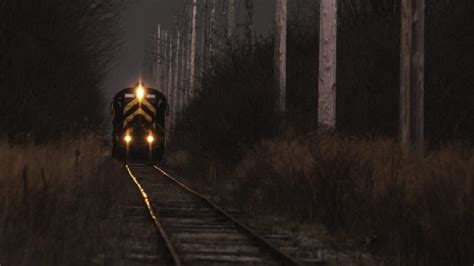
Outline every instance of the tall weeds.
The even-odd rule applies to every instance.
[[[474,258],[474,249],[470,242],[474,239],[474,230],[471,224],[474,213],[474,151],[452,146],[439,151],[432,152],[425,158],[403,158],[396,144],[389,140],[356,139],[339,136],[315,136],[311,138],[290,138],[286,137],[264,142],[248,153],[243,161],[236,167],[232,182],[237,182],[230,191],[234,203],[246,207],[252,212],[278,215],[305,223],[321,223],[334,233],[347,235],[366,243],[366,247],[378,254],[384,255],[388,261],[397,261],[406,265],[461,265],[472,262]]]
[[[91,264],[91,260],[111,250],[109,241],[118,231],[109,220],[113,213],[114,202],[123,190],[122,183],[115,180],[119,166],[110,160],[105,146],[97,136],[90,136],[77,140],[71,139],[43,145],[33,145],[11,146],[4,142],[0,143],[0,214],[0,261],[8,265],[49,265],[53,264],[74,265]]]

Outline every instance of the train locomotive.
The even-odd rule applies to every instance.
[[[113,118],[113,128],[112,139],[113,143],[112,152],[113,157],[120,159],[128,158],[132,156],[145,156],[154,161],[163,159],[166,131],[165,122],[168,111],[168,105],[166,97],[161,93],[154,89],[146,87],[144,83],[139,82],[132,88],[127,88],[120,91],[115,95],[111,104],[110,111]]]

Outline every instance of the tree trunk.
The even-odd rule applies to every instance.
[[[196,54],[196,34],[197,6],[197,0],[193,0],[192,3],[192,10],[191,31],[191,48],[190,69],[190,97],[193,98],[196,92],[195,89],[195,76]]]
[[[157,31],[155,43],[156,47],[155,51],[156,55],[156,85],[158,90],[162,89],[161,88],[161,57],[161,48],[160,50],[161,42],[161,26],[162,25],[158,24],[157,29]]]
[[[337,19],[337,0],[321,0],[320,5],[320,43],[319,60],[318,109],[318,123],[320,127],[328,129],[334,129],[336,125],[336,71]]]
[[[168,39],[168,76],[167,81],[168,85],[167,86],[168,90],[168,94],[167,96],[170,103],[173,104],[174,102],[174,97],[173,78],[173,39],[171,31],[170,31]],[[172,109],[176,106],[171,106]]]
[[[180,14],[178,10],[176,17],[176,30],[177,34],[176,47],[175,68],[174,67],[175,75],[175,80],[174,84],[176,92],[176,105],[174,109],[174,110],[176,114],[176,119],[178,119],[178,115],[180,112],[182,104],[182,98],[181,81],[182,77],[181,66],[182,57],[181,59],[182,49],[182,44],[181,46],[182,39],[181,28]]]
[[[163,45],[162,44],[163,53],[163,62],[162,67],[163,65],[162,75],[163,93],[167,98],[168,93],[168,89],[167,85],[168,85],[167,79],[168,75],[168,69],[167,65],[169,60],[168,53],[168,32],[166,29],[164,32]]]
[[[204,14],[200,17],[202,17],[201,22],[202,31],[201,32],[201,37],[200,42],[201,40],[200,47],[200,58],[198,74],[199,78],[199,88],[203,87],[202,86],[202,83],[205,64],[206,57],[205,52],[206,54],[206,49],[205,49],[207,41],[207,27],[208,11],[207,6],[208,8],[207,0],[203,0],[204,2],[203,6],[204,8]]]
[[[218,22],[218,46],[217,44],[218,49],[217,49],[219,53],[218,54],[219,57],[222,56],[223,51],[223,47],[224,47],[227,34],[227,28],[228,24],[227,17],[227,12],[226,1],[224,0],[220,2],[220,10],[221,10]]]
[[[172,98],[172,105],[171,116],[173,121],[173,125],[176,122],[180,96],[180,93],[178,88],[179,70],[179,61],[180,39],[180,34],[179,30],[178,25],[176,25],[175,38],[175,45],[174,50],[173,65],[172,70],[174,75],[173,80],[172,91],[173,89]]]
[[[215,35],[216,31],[216,0],[211,0],[211,4],[210,23],[210,31],[208,35],[209,35],[209,42],[208,47],[209,45],[209,50],[208,55],[211,63],[212,65],[214,54]]]
[[[399,130],[401,146],[405,154],[412,150],[419,155],[423,155],[424,146],[424,36],[425,4],[425,0],[402,0],[401,13],[401,54],[400,87],[400,121]]]
[[[277,107],[278,111],[283,112],[285,111],[286,103],[286,52],[287,30],[287,0],[276,0],[275,28],[275,35],[274,58],[274,76],[275,88],[277,92]]]
[[[185,90],[186,82],[185,82],[187,74],[186,69],[186,56],[187,50],[186,37],[187,37],[186,30],[186,18],[184,22],[181,26],[181,30],[182,34],[181,43],[182,49],[180,59],[180,69],[181,77],[179,83],[180,83],[179,87],[181,95],[180,102],[181,100],[180,110],[181,112],[184,108],[185,104],[185,96],[186,92]]]
[[[174,81],[174,89],[176,93],[175,106],[175,110],[177,110],[177,106],[179,105],[179,94],[180,94],[178,89],[179,85],[178,83],[179,77],[179,64],[180,44],[180,33],[179,28],[180,27],[176,26],[176,48],[175,52],[174,69],[175,76]]]
[[[245,34],[247,47],[250,51],[252,49],[254,42],[254,37],[253,16],[253,0],[245,0],[245,9],[246,13],[245,20]]]
[[[228,13],[227,15],[228,21],[227,36],[229,39],[232,38],[235,32],[236,22],[235,4],[235,0],[229,0],[228,3]]]
[[[189,100],[190,84],[190,79],[189,75],[190,71],[191,45],[191,23],[189,9],[185,9],[185,17],[184,34],[183,39],[185,47],[184,60],[184,66],[185,72],[182,72],[187,74],[183,75],[184,80],[183,93],[184,97],[183,98],[184,106],[186,106]]]

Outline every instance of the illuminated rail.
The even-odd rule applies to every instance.
[[[139,190],[146,206],[148,210],[149,214],[158,230],[161,237],[163,239],[175,265],[177,266],[181,266],[182,264],[166,232],[159,221],[158,217],[155,211],[148,195],[144,189],[138,181],[138,180],[132,172],[129,165],[125,165],[126,168],[129,175]]]
[[[174,265],[181,265],[192,256],[202,259],[207,259],[207,263],[222,263],[211,258],[224,258],[230,260],[235,257],[236,261],[246,264],[244,259],[257,259],[251,264],[259,264],[258,259],[265,263],[287,265],[300,265],[297,261],[257,234],[207,198],[193,190],[168,173],[158,166],[136,165],[132,166],[126,165],[126,169],[139,190],[152,218],[172,257]],[[207,253],[199,254],[205,246],[204,242],[187,244],[188,246],[197,245],[196,254],[188,254],[180,241],[179,236],[189,234],[194,236],[219,234],[211,229],[206,233],[206,223],[209,219],[219,221],[220,225],[232,231],[226,236],[231,236],[235,239],[241,239],[241,246],[251,251],[243,255],[235,253],[233,246],[234,242],[225,247],[232,249],[228,255],[222,255],[218,249],[217,253]],[[198,227],[199,231],[185,231],[191,229],[182,225],[184,229],[180,229],[179,224],[187,224],[182,221],[195,219],[201,223],[194,222],[194,226]],[[166,187],[168,191],[152,191],[147,193],[141,181],[148,183],[150,187],[154,185]],[[182,199],[173,201],[162,201],[166,197]],[[166,219],[175,221],[174,224],[166,224]],[[182,214],[166,214],[167,211],[176,212]],[[218,246],[220,244],[212,242],[210,245]],[[134,172],[142,171],[142,176]],[[200,218],[204,213],[209,216]],[[182,205],[177,206],[176,202],[180,202]],[[160,196],[153,197],[153,193]],[[164,215],[159,215],[161,210]],[[196,212],[196,217],[191,216]],[[158,202],[152,202],[154,198]],[[197,237],[196,242],[201,241]],[[221,239],[213,240],[219,242]],[[169,202],[167,206],[164,202]],[[177,248],[173,245],[177,243]]]

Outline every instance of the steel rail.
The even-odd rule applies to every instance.
[[[159,167],[153,164],[153,168],[168,178],[182,189],[183,189],[194,195],[202,200],[207,204],[231,221],[239,228],[261,245],[267,248],[275,258],[278,258],[285,265],[302,265],[289,255],[275,247],[275,246],[256,233],[251,229],[240,222],[224,210],[218,206],[206,197],[193,190],[165,171]]]
[[[128,172],[128,173],[139,190],[144,200],[145,204],[154,223],[158,230],[160,235],[165,242],[166,247],[171,255],[173,261],[175,266],[181,266],[182,264],[166,232],[161,224],[148,196],[148,195],[130,169],[127,163],[125,166]]]

